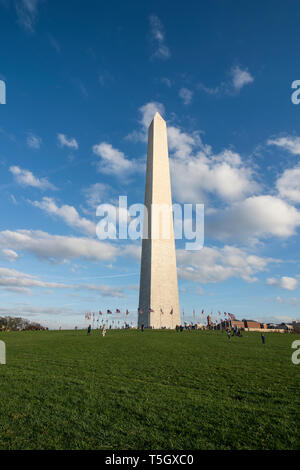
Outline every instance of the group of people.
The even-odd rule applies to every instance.
[[[227,336],[230,341],[232,335],[233,336],[242,337],[241,331],[237,328],[236,328],[232,330],[229,328],[225,331],[227,331]],[[176,332],[182,332],[184,329],[183,325],[176,325]],[[102,328],[102,336],[105,337],[107,329],[105,323]],[[87,334],[90,335],[91,333],[92,327],[90,324],[87,329]],[[265,337],[263,333],[261,335],[262,344],[265,344]],[[142,323],[141,327],[141,331],[144,332],[144,323]],[[189,330],[191,331],[191,328],[187,327],[185,328]]]
[[[106,333],[107,329],[106,331],[106,325],[104,324],[102,328],[102,336],[105,337]],[[90,335],[91,333],[92,327],[93,326],[89,325],[87,330],[87,334]]]

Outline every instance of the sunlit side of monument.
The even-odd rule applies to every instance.
[[[176,325],[180,325],[180,315],[174,234],[172,211],[172,203],[166,122],[157,112],[148,130],[148,145],[146,179],[145,196],[145,206],[148,212],[144,216],[144,234],[142,244],[140,284],[138,326],[143,325],[147,328],[175,328]]]

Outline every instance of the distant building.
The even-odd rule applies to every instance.
[[[244,329],[245,326],[243,321],[235,320],[231,320],[231,327],[233,328]]]
[[[300,333],[300,321],[293,321],[292,324],[294,331],[294,332],[299,333]]]
[[[251,320],[246,320],[244,321],[245,327],[245,328],[252,329],[260,329],[261,327],[259,322]]]

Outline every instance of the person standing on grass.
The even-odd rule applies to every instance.
[[[229,329],[227,330],[227,334],[229,341],[231,338],[231,333]]]
[[[87,330],[87,334],[90,335],[91,331],[91,325],[89,325]]]
[[[264,334],[261,334],[262,345],[263,344],[265,344],[265,338]]]
[[[105,337],[106,333],[106,325],[104,324],[102,331],[102,336]]]
[[[142,323],[141,327],[141,331],[144,332],[144,323]]]

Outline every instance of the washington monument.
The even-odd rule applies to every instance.
[[[157,112],[148,130],[148,144],[146,178],[145,199],[144,229],[142,245],[138,322],[139,328],[143,323],[146,328],[175,328],[176,325],[180,325],[180,315],[174,234],[170,177],[166,123]]]

